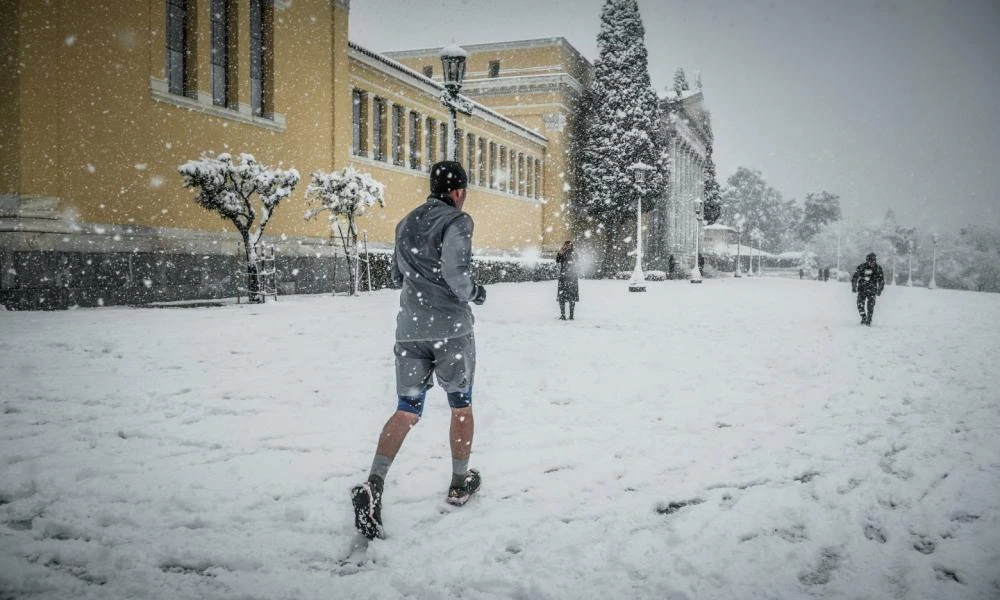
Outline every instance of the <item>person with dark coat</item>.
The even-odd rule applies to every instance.
[[[876,297],[881,295],[885,285],[882,267],[877,264],[875,253],[869,253],[866,257],[866,261],[857,267],[852,277],[852,291],[857,294],[857,306],[861,319],[861,324],[871,326],[872,318],[876,301]]]
[[[566,240],[555,258],[559,268],[557,292],[557,298],[560,308],[560,320],[566,320],[566,303],[569,302],[569,319],[574,320],[575,305],[579,300],[579,282],[576,264],[577,260],[575,249],[571,240]]]
[[[394,350],[397,408],[384,426],[378,441],[368,480],[351,490],[357,531],[369,539],[384,536],[381,512],[383,490],[387,473],[408,433],[421,418],[427,394],[435,377],[446,393],[451,412],[450,439],[452,474],[446,502],[460,507],[481,487],[480,472],[469,467],[474,429],[472,405],[476,355],[473,313],[469,304],[482,305],[486,299],[486,289],[472,278],[472,250],[473,220],[464,210],[467,194],[468,176],[459,162],[443,161],[432,165],[430,176],[430,196],[399,222],[395,234],[395,247],[390,268],[393,287],[400,289],[400,307],[397,314]]]

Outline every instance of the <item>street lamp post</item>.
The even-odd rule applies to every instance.
[[[637,217],[635,264],[633,272],[629,282],[629,292],[645,292],[646,288],[644,275],[641,264],[642,258],[642,195],[638,189],[636,195]],[[637,188],[641,188],[645,182],[647,172],[654,168],[645,164],[640,161],[629,166],[628,169],[632,172]]]
[[[736,233],[737,231],[737,248],[736,267],[734,277],[741,278],[741,246],[742,226],[739,224],[737,224]]]
[[[893,243],[892,248],[892,268],[891,285],[896,287],[896,278],[897,280],[896,271],[896,258],[897,252],[895,243]]]
[[[912,287],[912,265],[913,245],[913,241],[909,239],[908,244],[908,270],[907,287]]]
[[[467,54],[465,50],[455,44],[444,48],[440,52],[443,70],[444,88],[440,100],[449,110],[447,159],[458,162],[457,149],[457,111],[471,116],[473,107],[471,102],[459,95],[465,73]]]
[[[700,238],[702,215],[703,203],[701,199],[695,199],[694,208],[696,223],[695,242],[695,248],[694,265],[691,271],[690,283],[702,283],[702,276],[699,263],[700,249]]]
[[[841,225],[838,220],[837,235],[837,274],[835,280],[839,280],[839,276],[841,268]]]
[[[927,287],[930,289],[936,289],[936,253],[937,235],[935,232],[932,236],[932,245],[933,249],[932,260],[932,274],[929,282]]]
[[[753,232],[752,230],[748,232],[748,270],[746,276],[749,277],[753,276]]]

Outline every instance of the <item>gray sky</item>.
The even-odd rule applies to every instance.
[[[691,81],[700,72],[716,135],[715,154],[721,184],[741,165],[760,170],[765,180],[787,197],[802,200],[807,192],[827,190],[840,195],[846,219],[881,218],[887,208],[894,208],[899,223],[948,233],[970,223],[1000,225],[1000,107],[1000,0],[869,0],[640,0],[653,86],[660,92],[670,85],[676,68],[684,67]],[[354,0],[351,7],[350,39],[376,51],[562,36],[593,62],[602,0]]]

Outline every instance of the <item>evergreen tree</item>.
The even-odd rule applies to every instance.
[[[636,201],[641,198],[644,211],[651,210],[656,199],[662,195],[666,173],[664,155],[659,146],[661,121],[657,98],[650,81],[643,27],[636,0],[606,0],[601,13],[601,27],[598,37],[599,58],[596,62],[590,98],[590,116],[582,130],[585,137],[581,142],[580,185],[585,192],[577,197],[578,209],[596,221],[603,236],[604,246],[600,274],[607,278],[624,266],[624,225],[634,219]],[[632,166],[639,163],[655,167],[641,185],[637,183]]]
[[[721,215],[722,205],[722,199],[720,187],[717,180],[716,169],[713,158],[713,145],[711,139],[707,148],[704,187],[705,200],[704,201],[704,217],[707,225],[711,225],[718,221]]]
[[[690,87],[687,81],[686,74],[683,68],[678,68],[674,75],[673,84],[673,89],[677,96],[681,96],[684,91],[688,91]]]

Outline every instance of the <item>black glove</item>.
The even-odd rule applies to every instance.
[[[486,295],[487,295],[485,287],[476,283],[474,286],[474,293],[473,297],[471,301],[477,305],[482,305],[486,300]]]

